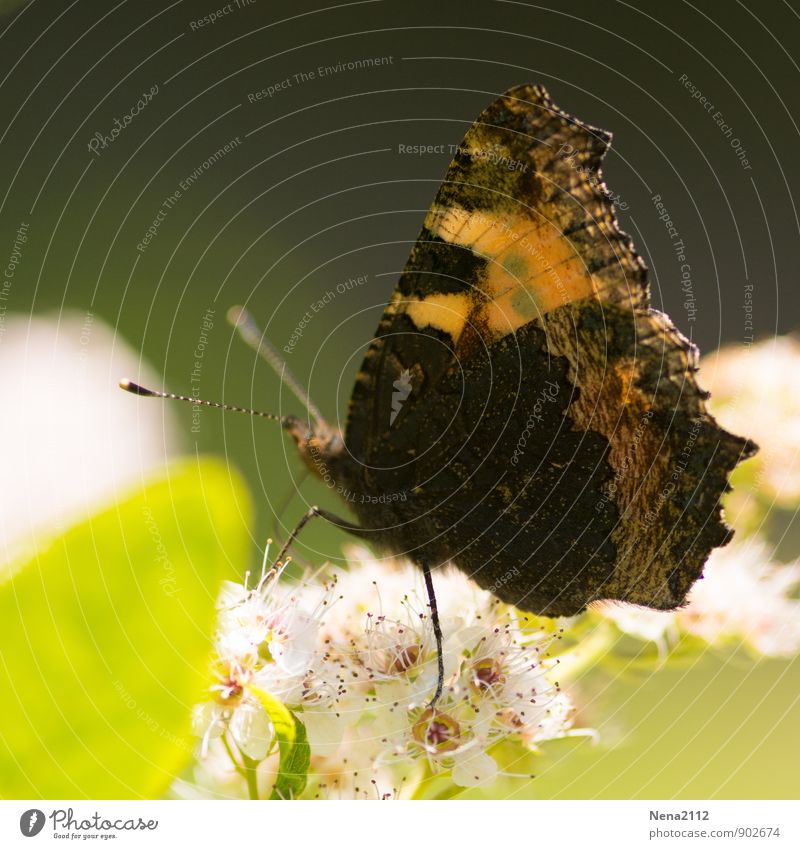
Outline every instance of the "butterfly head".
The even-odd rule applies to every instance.
[[[333,466],[337,465],[337,459],[343,455],[344,441],[340,431],[320,418],[312,424],[297,417],[287,417],[284,426],[294,440],[303,462],[315,475],[325,482],[331,482],[333,478]]]

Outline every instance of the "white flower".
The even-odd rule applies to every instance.
[[[471,750],[468,749],[455,759],[452,771],[452,778],[454,783],[462,787],[477,786],[490,783],[497,777],[498,770],[497,761],[476,747]]]
[[[266,757],[273,737],[273,733],[269,718],[261,705],[250,702],[244,702],[233,712],[229,722],[229,728],[233,737],[241,751],[253,760],[260,761]]]
[[[317,617],[299,609],[295,604],[286,613],[279,629],[273,630],[273,638],[269,645],[270,654],[280,668],[290,675],[299,675],[310,669],[311,661],[317,648],[320,623]]]
[[[264,760],[270,750],[273,736],[270,720],[255,691],[265,691],[286,703],[297,706],[307,703],[310,712],[329,708],[339,690],[336,684],[329,686],[319,681],[315,673],[321,612],[325,605],[318,603],[311,612],[302,609],[296,589],[280,583],[280,572],[267,570],[268,548],[257,587],[248,588],[248,576],[243,584],[224,582],[218,602],[219,613],[216,643],[215,680],[209,688],[215,700],[195,709],[194,733],[202,739],[201,754],[206,755],[210,740],[228,733],[241,752],[256,761]]]
[[[298,608],[298,598],[285,594],[274,579],[264,589],[248,591],[244,586],[228,583],[223,590],[217,643],[220,656],[236,658],[252,655],[260,656],[265,663],[274,662],[282,674],[290,677],[304,674],[307,670],[316,647],[320,620]]]
[[[217,670],[217,680],[210,688],[215,699],[194,707],[192,727],[193,733],[201,739],[201,757],[207,757],[210,741],[229,733],[239,750],[256,761],[266,757],[272,740],[272,733],[268,716],[259,702],[247,689],[256,683],[254,664],[237,661],[223,661]]]

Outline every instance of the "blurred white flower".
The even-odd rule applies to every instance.
[[[642,641],[655,643],[662,659],[666,657],[670,644],[674,643],[678,635],[675,611],[662,611],[616,601],[605,601],[592,604],[591,609],[615,623],[619,630]]]
[[[705,567],[704,577],[693,586],[685,606],[675,611],[658,611],[617,602],[606,602],[593,605],[594,611],[613,621],[621,631],[644,641],[655,641],[664,657],[681,632],[692,634],[711,644],[740,640],[766,656],[793,656],[800,651],[800,601],[792,596],[800,585],[800,564],[783,564],[771,562],[767,545],[756,536],[734,541],[727,546],[713,551]]]
[[[108,325],[90,313],[67,312],[47,318],[6,314],[0,341],[0,404],[3,410],[3,485],[0,489],[0,563],[20,554],[28,547],[39,548],[45,534],[49,535],[94,513],[99,505],[140,482],[153,469],[163,464],[178,449],[172,415],[165,405],[138,403],[117,388],[120,375],[138,375],[145,382],[161,382],[139,357]]]
[[[800,652],[800,601],[791,595],[800,585],[800,564],[778,564],[771,562],[767,546],[755,536],[740,542],[736,541],[724,548],[715,550],[706,565],[704,579],[696,583],[690,594],[688,606],[677,611],[677,622],[683,629],[712,643],[723,640],[740,639],[764,655],[790,657]]]
[[[757,470],[755,486],[766,490],[768,497],[784,505],[794,504],[800,496],[800,341],[789,335],[766,340],[744,350],[740,347],[725,347],[704,357],[702,367],[704,384],[711,392],[710,408],[722,425],[733,432],[746,434],[760,446],[760,451],[751,462]]]

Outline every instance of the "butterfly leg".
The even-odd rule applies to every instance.
[[[433,628],[437,651],[437,661],[438,673],[435,693],[428,706],[433,708],[442,694],[444,681],[444,664],[442,644],[442,634],[432,576],[427,558],[420,558],[420,564],[423,572],[431,615],[431,620]]]
[[[354,523],[350,522],[316,506],[312,506],[308,511],[300,520],[281,548],[275,562],[279,563],[283,561],[290,547],[306,524],[313,518],[319,516],[325,519],[332,524],[352,534],[363,537],[367,536],[368,532]]]

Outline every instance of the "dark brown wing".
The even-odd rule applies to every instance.
[[[704,395],[695,382],[696,351],[662,314],[649,309],[645,267],[619,228],[599,170],[611,137],[558,111],[542,87],[515,87],[488,106],[466,134],[439,190],[358,375],[345,436],[351,485],[362,492],[394,496],[392,510],[355,509],[365,526],[380,527],[391,548],[438,562],[449,559],[505,600],[541,613],[569,614],[600,598],[619,598],[660,609],[681,604],[712,548],[728,538],[719,505],[730,471],[754,446],[721,430],[705,410]]]

